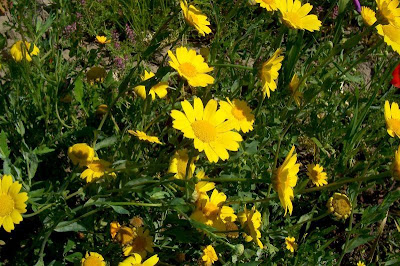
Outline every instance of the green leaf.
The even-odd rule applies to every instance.
[[[375,239],[375,236],[367,235],[361,235],[356,238],[352,239],[349,243],[349,244],[346,249],[346,253],[348,253],[352,251],[359,246],[365,244],[374,239]]]
[[[115,143],[116,143],[118,139],[117,136],[114,136],[107,138],[96,144],[95,149],[95,150],[99,150],[103,148],[111,146]]]
[[[111,205],[110,207],[114,209],[114,211],[118,213],[119,214],[131,215],[130,214],[130,212],[123,207],[121,206],[117,206]]]
[[[10,153],[10,150],[8,148],[7,141],[7,137],[4,131],[1,131],[0,136],[0,158],[4,160],[6,157],[7,159]]]
[[[88,114],[88,113],[84,105],[83,99],[84,95],[84,87],[83,83],[82,78],[80,75],[76,80],[74,84],[74,94],[76,99],[80,104],[83,110]]]
[[[44,145],[40,145],[42,146],[36,147],[33,151],[33,153],[37,155],[40,155],[52,152],[56,149],[54,149],[48,148],[48,147]]]
[[[86,228],[76,222],[67,221],[63,221],[58,224],[54,230],[54,231],[59,232],[73,232],[86,231]]]
[[[385,217],[388,210],[391,205],[400,198],[400,190],[395,190],[397,191],[393,191],[389,192],[381,204],[382,205],[375,206],[371,206],[365,209],[362,216],[361,223],[364,224],[369,224],[374,223],[380,221]]]
[[[65,257],[65,261],[66,260],[72,263],[75,262],[79,262],[83,257],[82,253],[78,252],[74,252],[76,253],[73,253]]]

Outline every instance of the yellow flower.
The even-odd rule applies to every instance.
[[[126,246],[123,250],[123,252],[125,256],[129,256],[130,254],[135,253],[139,254],[142,258],[146,257],[148,252],[151,253],[155,252],[154,251],[153,246],[153,237],[149,236],[149,231],[147,228],[146,230],[142,227],[136,229],[136,236],[131,243]]]
[[[107,37],[105,36],[96,36],[96,39],[98,43],[103,44],[107,44],[111,42],[111,40],[107,40]]]
[[[206,73],[207,73],[213,70],[213,68],[208,66],[204,59],[201,55],[197,55],[195,50],[191,49],[189,50],[185,47],[180,47],[176,49],[176,57],[171,51],[167,51],[170,58],[169,65],[177,71],[181,77],[185,78],[188,82],[190,86],[197,87],[205,87],[209,84],[214,83],[214,78]]]
[[[289,85],[289,88],[291,92],[292,96],[294,99],[297,105],[300,106],[301,100],[302,97],[303,99],[303,94],[299,89],[299,83],[300,81],[297,75],[295,74],[294,74]]]
[[[28,62],[32,61],[32,60],[31,56],[38,55],[40,51],[38,47],[34,44],[31,52],[31,43],[25,41],[25,45],[23,45],[23,40],[22,42],[21,40],[14,43],[10,50],[10,53],[13,59],[17,62],[21,61],[24,57]]]
[[[255,0],[256,3],[260,4],[260,6],[266,9],[268,10],[266,11],[274,11],[278,9],[277,5],[277,1],[280,1],[278,0]]]
[[[196,28],[200,35],[205,36],[205,34],[207,34],[211,33],[211,29],[208,27],[210,24],[206,15],[204,14],[198,9],[192,5],[188,5],[186,0],[180,0],[180,5],[185,19],[188,24]]]
[[[371,26],[377,21],[375,12],[369,8],[363,6],[361,9],[361,15],[363,20],[366,25]]]
[[[357,263],[357,266],[366,266],[366,264],[364,262],[360,261]]]
[[[68,148],[68,156],[71,160],[74,165],[79,164],[79,166],[85,166],[94,160],[94,149],[85,143],[78,143]]]
[[[144,225],[144,221],[143,220],[140,216],[136,216],[131,219],[130,220],[130,224],[135,227],[137,227],[135,228],[142,227]]]
[[[199,201],[197,200],[202,197],[209,191],[213,190],[215,187],[215,183],[213,182],[204,181],[200,181],[201,179],[208,178],[203,170],[202,170],[198,172],[196,176],[199,181],[199,182],[196,183],[194,192],[193,193],[193,197],[195,201]]]
[[[395,179],[400,180],[400,145],[398,149],[395,153],[395,157],[392,166],[393,175]]]
[[[121,225],[116,221],[112,222],[110,224],[110,233],[112,238],[115,238],[116,234],[117,234],[121,227]]]
[[[175,174],[174,178],[183,180],[185,179],[189,157],[187,149],[177,150],[176,152],[172,158],[170,164],[168,172],[170,173],[174,173]],[[196,159],[197,161],[197,157],[193,157],[189,165],[188,175],[187,177],[188,179],[192,178],[193,174],[195,170],[195,165],[194,163]]]
[[[202,101],[198,98],[194,98],[194,107],[186,100],[181,103],[184,113],[177,110],[172,110],[171,115],[173,119],[173,127],[183,132],[185,138],[194,139],[194,147],[200,152],[204,151],[207,157],[210,162],[218,162],[219,158],[226,161],[229,157],[227,150],[233,151],[237,151],[239,147],[238,142],[242,141],[241,135],[236,132],[231,131],[234,126],[231,122],[225,120],[224,111],[220,110],[217,111],[217,102],[211,99],[204,109]]]
[[[156,95],[160,98],[164,98],[167,94],[168,83],[166,82],[160,82],[152,87],[149,92],[149,96],[150,94],[152,98],[152,100],[155,100],[155,95]],[[135,86],[134,90],[142,99],[146,99],[146,91],[145,86],[141,85],[136,87]],[[141,78],[142,82],[149,79],[155,76],[156,75],[152,72],[147,72],[147,70],[145,70],[145,74]]]
[[[125,226],[120,226],[122,227],[119,227],[117,232],[116,233],[115,237],[116,241],[123,245],[125,245],[131,243],[137,235],[136,230],[136,228],[133,228]]]
[[[384,114],[385,119],[388,133],[391,137],[395,137],[395,135],[400,138],[400,110],[398,104],[394,102],[390,105],[388,101],[385,101]]]
[[[384,40],[387,45],[391,46],[393,50],[400,54],[400,28],[397,27],[390,24],[388,25],[378,25],[376,28],[378,32],[378,34],[384,37]]]
[[[106,104],[102,104],[98,106],[96,110],[96,114],[98,115],[102,115],[106,114],[108,110],[108,106]]]
[[[314,185],[318,186],[322,186],[328,184],[327,180],[327,176],[326,172],[323,171],[323,167],[318,164],[309,164],[307,167],[308,172],[307,173],[308,177],[310,178]]]
[[[142,262],[142,258],[140,254],[134,253],[133,256],[131,256],[127,258],[122,262],[119,263],[119,266],[153,266],[157,264],[159,260],[159,259],[158,255],[154,255],[145,261]]]
[[[278,71],[279,71],[282,65],[281,62],[283,61],[284,57],[280,55],[282,51],[281,49],[277,49],[273,56],[264,63],[263,64],[260,73],[261,78],[263,86],[263,92],[264,98],[266,94],[270,98],[270,91],[275,91],[276,87],[277,89],[276,80],[279,75]]]
[[[99,253],[93,252],[86,252],[85,258],[82,258],[81,262],[81,266],[106,266],[106,262],[105,262],[103,257]]]
[[[285,238],[286,248],[293,253],[297,248],[298,245],[297,244],[295,241],[295,239],[296,238],[292,237],[289,236]]]
[[[145,133],[145,132],[137,130],[138,131],[128,130],[128,133],[137,137],[138,139],[152,143],[162,144],[158,138],[159,137],[154,136],[150,136]]]
[[[329,212],[334,214],[338,219],[347,219],[351,213],[352,207],[351,203],[348,197],[344,194],[338,193],[334,193],[334,195],[328,200],[327,204],[328,210]]]
[[[293,145],[290,151],[282,165],[277,169],[274,182],[274,187],[278,194],[281,204],[285,210],[285,216],[288,210],[291,216],[293,209],[292,201],[294,198],[293,189],[296,185],[298,179],[297,174],[299,171],[300,164],[296,164],[297,156],[295,152],[295,148]]]
[[[263,248],[263,244],[260,240],[261,236],[261,233],[259,229],[261,226],[262,221],[261,217],[261,213],[257,210],[256,209],[254,205],[251,210],[247,210],[246,205],[244,211],[238,214],[238,218],[245,232],[243,234],[244,237],[246,242],[254,241],[261,249]]]
[[[398,8],[399,4],[399,0],[376,0],[378,12],[379,12],[379,18],[381,23],[387,25],[385,24],[390,24],[396,27],[400,27],[400,8]]]
[[[23,219],[21,214],[26,212],[26,206],[25,202],[29,199],[26,192],[20,192],[22,185],[17,181],[13,182],[12,176],[8,175],[4,175],[0,180],[0,228],[2,225],[5,231],[10,232],[14,229],[14,224],[19,224]]]
[[[237,100],[239,99],[235,99],[231,102],[227,97],[227,102],[223,101],[219,101],[220,109],[224,111],[226,116],[227,120],[232,122],[236,130],[240,130],[246,133],[253,130],[254,116],[251,112],[253,111],[249,107],[245,101]]]
[[[89,70],[86,74],[87,81],[88,81],[90,85],[94,85],[94,83],[102,83],[104,80],[107,74],[105,69],[104,68],[95,66],[90,69]]]
[[[82,179],[86,179],[86,182],[89,183],[93,181],[95,181],[100,178],[108,175],[114,177],[116,177],[116,175],[113,171],[113,169],[109,167],[111,163],[101,159],[95,158],[94,159],[94,160],[85,166],[88,168],[82,172],[80,176]]]
[[[214,249],[211,245],[208,245],[207,247],[203,249],[203,254],[202,259],[205,265],[207,266],[211,266],[214,262],[218,261],[218,258],[216,253]]]
[[[316,15],[307,15],[312,10],[313,6],[308,3],[301,5],[301,2],[298,0],[279,0],[278,3],[278,8],[281,12],[283,21],[288,27],[296,29],[307,30],[311,32],[315,30],[319,30],[322,24]]]

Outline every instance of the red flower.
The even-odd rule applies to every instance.
[[[392,85],[398,88],[400,88],[400,64],[399,64],[392,73],[393,78],[391,82]]]

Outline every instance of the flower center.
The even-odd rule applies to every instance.
[[[232,109],[231,113],[232,113],[234,117],[238,120],[243,120],[247,117],[244,114],[244,110],[239,108],[236,106],[235,105]]]
[[[1,196],[0,194],[0,217],[2,217],[10,215],[14,209],[14,201],[12,197],[10,195],[6,194],[2,194]]]
[[[139,237],[136,237],[132,244],[133,251],[141,251],[145,250],[147,242],[145,237],[141,236],[137,236]]]
[[[217,133],[215,128],[212,124],[207,121],[201,120],[192,123],[191,125],[195,135],[197,138],[206,143],[210,143],[216,139]]]
[[[217,217],[219,212],[219,208],[214,204],[209,202],[204,207],[203,212],[206,217],[211,220],[215,220]]]
[[[193,77],[197,75],[197,71],[195,67],[191,63],[185,62],[179,66],[179,68],[183,75],[190,78],[191,77]]]
[[[393,118],[388,121],[389,127],[397,134],[395,135],[400,135],[400,120],[396,119],[393,119]]]
[[[83,264],[83,266],[102,266],[102,262],[99,258],[92,256],[88,256],[90,257],[86,258]]]
[[[341,215],[345,215],[349,213],[351,209],[349,203],[344,199],[341,198],[339,199],[334,200],[333,205],[335,211]]]
[[[80,159],[84,159],[88,157],[88,152],[82,150],[78,150],[80,151],[77,151],[74,153],[76,157]]]

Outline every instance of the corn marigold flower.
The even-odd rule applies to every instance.
[[[121,245],[125,245],[130,243],[137,237],[136,228],[132,228],[127,226],[123,226],[119,227],[117,232],[116,233],[115,237],[116,241],[120,243]]]
[[[130,223],[132,226],[136,228],[141,227],[145,224],[144,223],[143,219],[139,216],[137,216],[133,217],[131,220],[130,218]]]
[[[171,51],[167,51],[170,58],[169,65],[177,71],[179,75],[187,80],[190,86],[197,87],[205,87],[210,84],[214,84],[214,78],[206,73],[213,71],[213,68],[208,66],[204,59],[201,55],[197,55],[195,50],[191,49],[188,50],[186,47],[180,47],[176,49],[176,57]]]
[[[277,4],[277,2],[280,0],[255,0],[256,3],[260,4],[261,7],[266,9],[268,11],[274,11],[278,9]]]
[[[244,237],[246,242],[254,241],[261,249],[263,248],[263,244],[260,240],[261,236],[261,233],[259,229],[261,226],[262,221],[261,218],[261,213],[257,210],[256,209],[254,205],[251,210],[247,210],[246,205],[244,211],[238,214],[238,218],[245,232],[243,234]]]
[[[213,182],[204,181],[200,181],[195,184],[195,189],[193,193],[193,199],[196,201],[209,191],[213,190],[215,187],[215,183]],[[203,172],[202,170],[198,172],[196,176],[198,180],[205,179],[203,178],[208,178],[208,176],[206,176],[204,170]]]
[[[90,69],[89,70],[86,74],[86,76],[87,80],[90,85],[94,85],[96,83],[102,83],[104,80],[107,74],[105,69],[104,68],[95,66]]]
[[[21,214],[26,213],[26,201],[28,200],[28,196],[26,192],[20,192],[22,185],[17,181],[13,182],[13,179],[11,175],[3,175],[0,181],[0,228],[3,227],[6,232],[10,232],[15,229],[14,225],[20,223],[23,219]]]
[[[203,249],[203,253],[202,260],[206,266],[210,266],[215,263],[214,262],[218,261],[218,257],[214,249],[211,245],[209,245]]]
[[[364,262],[360,261],[357,263],[357,266],[366,266],[366,264]]]
[[[300,164],[296,163],[297,159],[297,155],[295,152],[295,146],[292,146],[290,151],[282,165],[277,169],[275,176],[274,183],[274,187],[278,194],[281,204],[285,210],[285,216],[288,210],[291,216],[293,209],[292,199],[294,199],[293,189],[296,185],[298,179],[297,174],[299,171]]]
[[[85,258],[82,258],[81,262],[81,266],[106,266],[106,262],[104,260],[103,256],[98,253],[94,252],[86,252]]]
[[[251,112],[252,111],[245,101],[237,100],[239,99],[235,99],[231,102],[227,97],[227,102],[223,101],[219,101],[220,109],[224,111],[226,116],[227,120],[232,122],[234,126],[235,130],[239,131],[240,130],[245,133],[253,130],[254,116]]]
[[[112,222],[110,224],[110,233],[112,238],[114,239],[121,227],[121,225],[116,221]]]
[[[379,21],[384,25],[390,24],[396,27],[400,27],[400,14],[399,1],[397,0],[376,0],[378,12],[379,12]]]
[[[308,177],[310,178],[314,185],[318,186],[322,186],[328,184],[327,180],[327,176],[326,172],[323,171],[323,167],[318,164],[309,164],[307,167],[308,172],[307,173]]]
[[[277,89],[276,81],[279,75],[279,71],[282,65],[281,62],[283,61],[284,57],[280,55],[282,51],[281,49],[277,49],[271,58],[269,59],[264,63],[262,65],[260,72],[260,74],[263,86],[263,92],[264,98],[266,94],[270,99],[270,91],[275,91],[276,87]]]
[[[390,24],[388,25],[380,25],[376,26],[377,31],[379,35],[383,36],[384,40],[384,41],[387,45],[391,46],[393,50],[400,54],[400,27],[394,26]]]
[[[293,253],[297,248],[298,245],[297,244],[295,241],[295,239],[296,238],[292,237],[289,236],[285,238],[285,241],[286,247],[289,251]]]
[[[159,259],[158,255],[154,255],[146,260],[142,262],[142,257],[140,254],[134,253],[133,256],[131,256],[127,258],[122,262],[121,262],[117,265],[122,266],[153,266],[157,264],[159,260]]]
[[[366,25],[371,26],[377,21],[375,12],[369,8],[363,6],[361,9],[361,15],[363,20]]]
[[[103,177],[103,176],[107,176],[116,177],[116,174],[114,173],[112,168],[110,168],[111,163],[104,160],[98,158],[94,158],[92,162],[91,162],[86,165],[87,169],[82,172],[80,176],[82,179],[86,179],[86,182],[89,183],[97,180]]]
[[[327,204],[328,210],[329,212],[334,214],[338,219],[347,219],[351,213],[352,207],[352,205],[348,197],[344,194],[338,193],[334,193],[334,195],[328,200]]]
[[[387,129],[388,134],[392,137],[396,136],[400,138],[400,110],[398,104],[394,102],[390,105],[388,101],[385,101],[384,111],[384,115],[386,123]]]
[[[99,116],[106,114],[108,110],[108,106],[106,104],[103,104],[99,105],[96,109],[96,115],[100,115]]]
[[[227,150],[236,151],[240,148],[238,142],[242,141],[241,135],[232,131],[234,125],[230,122],[225,120],[225,115],[223,110],[217,110],[217,102],[211,98],[204,109],[202,101],[198,98],[195,98],[193,107],[187,100],[182,101],[181,103],[184,113],[177,110],[171,110],[171,116],[173,119],[173,127],[183,132],[185,137],[194,140],[194,147],[200,152],[204,151],[208,160],[211,162],[218,162],[219,159],[226,160],[230,157]]]
[[[154,253],[153,245],[154,247],[153,239],[154,238],[149,235],[149,230],[142,227],[136,229],[136,235],[134,239],[127,246],[123,248],[123,252],[125,256],[129,256],[130,254],[135,253],[139,254],[144,259],[147,255],[147,253]]]
[[[68,148],[68,156],[71,160],[74,165],[85,166],[93,161],[95,154],[94,149],[85,143],[78,143]]]
[[[400,88],[400,64],[399,64],[392,73],[393,79],[391,80],[391,84],[396,87],[399,88]]]
[[[160,82],[152,87],[149,92],[149,95],[151,95],[153,101],[155,100],[156,96],[156,95],[160,98],[164,98],[167,94],[168,83],[166,82]],[[146,99],[146,91],[145,86],[141,85],[135,87],[134,90],[142,99]],[[145,70],[144,76],[141,77],[141,80],[144,81],[149,79],[155,76],[153,72]]]
[[[307,15],[312,10],[313,6],[308,3],[301,5],[301,2],[298,0],[281,0],[276,3],[278,3],[278,8],[282,15],[282,20],[288,27],[296,29],[307,30],[311,32],[319,30],[322,24],[316,15]]]
[[[208,27],[210,24],[206,15],[204,14],[198,9],[192,5],[188,5],[186,0],[180,0],[180,5],[183,12],[184,17],[187,23],[192,26],[197,30],[200,35],[205,36],[205,34],[207,34],[211,33],[211,29]]]
[[[395,179],[400,180],[400,145],[398,149],[395,153],[395,157],[394,160],[392,164],[392,169],[393,175]]]
[[[13,59],[17,62],[22,61],[23,58],[29,62],[33,60],[31,56],[38,55],[40,51],[38,47],[34,44],[31,52],[31,43],[25,41],[25,45],[23,45],[24,42],[20,40],[20,41],[15,42],[12,46],[10,50],[10,53]]]
[[[152,143],[162,144],[158,138],[159,137],[154,136],[150,136],[145,133],[145,132],[137,130],[136,131],[130,130],[128,130],[128,133],[135,136],[140,140],[146,141]]]
[[[289,85],[289,88],[291,92],[293,98],[297,105],[300,106],[301,102],[301,100],[303,97],[303,93],[299,90],[300,80],[297,75],[298,74],[294,74]]]
[[[168,172],[170,173],[174,173],[175,174],[174,178],[184,180],[186,176],[187,169],[189,158],[188,150],[187,149],[183,149],[175,152],[175,153],[171,160]],[[197,159],[197,157],[193,157],[189,165],[188,174],[187,178],[189,179],[192,178],[193,174],[195,170],[195,165],[194,163]]]
[[[111,40],[107,40],[107,37],[105,36],[96,36],[96,39],[98,43],[103,44],[107,44],[111,42]]]

